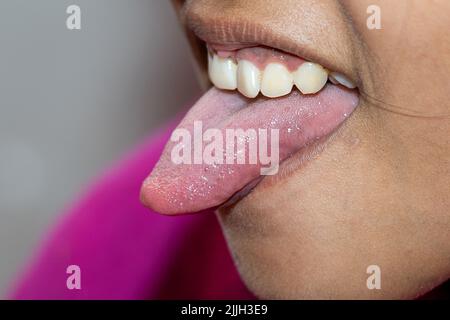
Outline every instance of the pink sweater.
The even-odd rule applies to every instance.
[[[11,298],[22,299],[248,299],[253,297],[242,284],[231,259],[214,213],[172,217],[162,216],[143,207],[139,201],[140,185],[157,161],[174,126],[169,126],[152,137],[123,161],[103,175],[81,199],[65,213],[45,241],[13,287]],[[66,282],[68,277],[66,270],[69,265],[78,265],[81,271],[81,289],[68,290]]]

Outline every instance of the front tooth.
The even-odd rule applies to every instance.
[[[220,89],[229,90],[235,90],[237,87],[237,65],[232,59],[228,58],[222,58],[216,55],[212,55],[214,56],[209,58],[209,75],[210,79],[214,86]]]
[[[237,83],[238,91],[245,96],[249,98],[255,98],[259,93],[261,86],[261,71],[252,63],[246,60],[240,60],[238,64],[237,75]]]
[[[280,97],[290,93],[292,89],[293,83],[293,76],[285,66],[281,64],[277,63],[269,63],[266,67],[263,73],[261,85],[261,91],[264,96],[272,98]]]
[[[350,89],[352,89],[356,88],[356,85],[350,80],[345,76],[339,73],[335,72],[331,72],[329,76],[331,82],[336,84],[337,83],[342,85]]]
[[[314,63],[308,62],[304,62],[294,73],[294,82],[298,89],[304,94],[312,94],[316,93],[322,89],[326,83],[328,79],[328,74],[326,70],[320,65]]]

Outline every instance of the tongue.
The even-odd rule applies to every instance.
[[[221,91],[214,88],[210,89],[191,109],[175,130],[166,146],[160,159],[142,187],[141,198],[145,205],[160,213],[175,214],[196,212],[223,204],[242,190],[247,190],[257,182],[264,175],[277,173],[278,161],[283,161],[310,143],[332,132],[354,109],[359,101],[356,93],[335,85],[328,85],[316,95],[303,95],[294,90],[290,95],[276,99],[247,99],[236,92]],[[245,133],[246,137],[234,139],[229,134]],[[249,160],[256,154],[257,159]]]

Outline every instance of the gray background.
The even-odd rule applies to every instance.
[[[94,176],[145,137],[151,130],[193,99],[199,92],[190,64],[188,47],[168,0],[27,0],[1,0],[0,5],[0,243],[0,297],[5,297],[6,290],[14,276],[27,260],[41,238],[65,204],[70,203]],[[66,28],[66,8],[72,4],[80,5],[82,12],[82,30],[71,31]]]

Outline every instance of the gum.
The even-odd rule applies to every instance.
[[[298,69],[299,66],[305,62],[305,60],[287,53],[271,48],[258,46],[256,47],[250,47],[237,50],[230,51],[224,50],[216,50],[212,49],[219,57],[226,58],[231,58],[238,62],[240,60],[246,60],[251,62],[261,70],[264,70],[266,66],[270,63],[279,63],[284,65],[289,71],[293,72]]]

